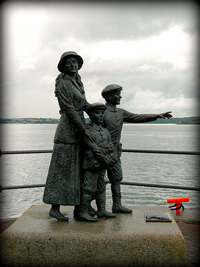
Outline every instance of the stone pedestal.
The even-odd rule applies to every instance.
[[[69,222],[60,222],[48,216],[50,205],[35,205],[30,208],[7,229],[1,236],[1,256],[4,264],[8,266],[49,266],[107,266],[111,267],[122,266],[185,266],[185,244],[184,239],[170,211],[167,207],[156,206],[133,206],[133,214],[117,214],[116,218],[110,219],[100,219],[95,223],[80,222],[73,219],[73,207],[62,207],[61,210],[65,215],[69,217]],[[145,212],[168,212],[171,216],[172,222],[145,222],[144,215]],[[110,210],[108,206],[107,210]]]

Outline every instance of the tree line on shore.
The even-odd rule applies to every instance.
[[[52,118],[3,118],[5,119],[0,119],[0,123],[15,123],[28,124],[26,123],[33,124],[58,124],[59,120],[60,119]],[[200,117],[196,116],[197,117],[187,117],[171,118],[170,120],[166,120],[158,119],[156,121],[150,122],[148,123],[166,123],[185,124],[200,124]],[[86,118],[85,121],[88,122],[90,118]]]

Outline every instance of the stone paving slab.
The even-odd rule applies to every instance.
[[[1,243],[3,246],[2,261],[10,266],[110,266],[181,266],[185,266],[185,244],[184,239],[170,211],[167,207],[137,206],[132,207],[134,213],[130,214],[117,214],[116,218],[112,219],[101,219],[96,223],[89,223],[77,221],[73,219],[73,207],[62,207],[62,212],[66,214],[69,218],[69,222],[59,222],[48,215],[50,205],[33,206],[28,210],[7,229],[1,236]],[[144,215],[145,212],[167,212],[171,214],[172,223],[160,222],[145,222]]]
[[[186,252],[186,267],[190,267],[199,266],[200,260],[200,252],[199,254],[200,248],[200,225],[192,223],[192,224],[181,222],[179,222],[177,223],[183,235],[185,240]]]
[[[176,210],[171,210],[172,213],[174,217],[177,222],[184,222],[188,223],[192,224],[190,223],[200,224],[200,209],[198,208],[192,208],[190,209],[186,208],[180,211],[182,212],[180,214],[176,214]]]

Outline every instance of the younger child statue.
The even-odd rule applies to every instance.
[[[92,222],[96,222],[97,218],[92,217],[89,212],[90,208],[90,204],[93,198],[95,198],[97,206],[97,217],[100,218],[104,217],[109,218],[113,218],[117,215],[107,212],[105,208],[105,186],[104,177],[106,169],[102,165],[96,158],[92,151],[88,145],[88,140],[86,143],[84,157],[82,166],[83,170],[82,193],[81,203],[79,215],[79,219],[82,220]],[[88,111],[89,116],[91,120],[86,126],[93,135],[95,139],[97,145],[103,153],[108,164],[108,168],[112,168],[118,160],[117,154],[114,146],[111,142],[111,139],[109,131],[106,128],[102,127],[104,116],[104,112],[106,108],[104,104],[100,103],[93,103]]]

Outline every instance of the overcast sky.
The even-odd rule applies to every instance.
[[[123,86],[121,107],[135,113],[160,113],[166,111],[172,111],[174,117],[179,117],[200,115],[198,107],[199,103],[199,73],[198,62],[199,20],[198,7],[191,1],[150,2],[146,1],[137,3],[129,1],[108,3],[104,2],[62,2],[13,2],[5,1],[1,8],[2,24],[3,64],[2,87],[4,93],[3,98],[3,118],[34,117],[59,118],[59,109],[57,101],[54,95],[54,87],[55,79],[59,73],[57,67],[61,54],[66,51],[75,51],[83,57],[84,63],[82,68],[79,72],[85,87],[86,95],[88,102],[104,102],[101,96],[101,90],[109,84],[115,83]]]

